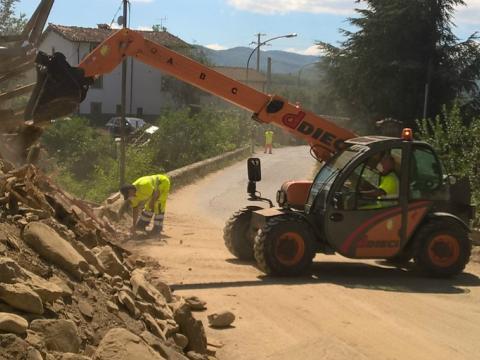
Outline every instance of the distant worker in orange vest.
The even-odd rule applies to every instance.
[[[264,153],[267,153],[267,149],[269,150],[269,154],[272,154],[272,150],[273,136],[274,132],[271,130],[269,129],[265,131],[265,146]]]

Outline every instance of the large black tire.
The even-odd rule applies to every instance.
[[[269,275],[284,276],[295,276],[303,274],[309,269],[315,256],[314,237],[307,222],[298,217],[287,214],[269,219],[264,227],[258,231],[254,241],[254,255],[259,269]]]
[[[468,236],[468,232],[461,226],[452,220],[447,219],[437,220],[432,220],[421,226],[414,238],[414,261],[418,268],[423,272],[434,277],[449,277],[461,273],[465,267],[469,260],[471,252],[471,242]]]
[[[253,252],[253,241],[255,234],[249,232],[252,212],[263,208],[256,206],[251,206],[242,209],[233,214],[227,222],[224,228],[224,241],[226,246],[230,253],[239,259],[242,260],[250,261],[254,259]]]

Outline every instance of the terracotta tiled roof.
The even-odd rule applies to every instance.
[[[66,39],[72,42],[100,43],[116,31],[116,29],[96,28],[89,28],[73,26],[65,26],[50,23],[45,32],[46,35],[50,31],[54,31]],[[145,38],[171,48],[189,47],[190,45],[179,38],[165,31],[158,31],[160,32],[135,30],[143,34]]]
[[[227,76],[240,81],[246,82],[247,78],[246,73],[246,68],[238,67],[214,66],[213,69]],[[250,68],[248,72],[248,82],[266,82],[267,80],[266,76],[262,73],[258,72],[254,69]]]

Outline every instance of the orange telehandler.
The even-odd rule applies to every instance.
[[[426,143],[414,141],[412,131],[406,128],[400,138],[376,136],[358,137],[352,132],[286,101],[281,97],[262,93],[244,84],[229,78],[191,59],[144,38],[140,33],[122,28],[99,45],[75,68],[71,67],[60,52],[50,56],[39,52],[37,59],[38,81],[26,110],[27,119],[42,121],[71,113],[85,97],[89,86],[97,76],[110,72],[128,55],[162,71],[252,112],[254,120],[274,124],[307,141],[318,159],[325,162],[313,181],[289,182],[284,184],[277,194],[278,207],[274,207],[270,200],[262,198],[256,189],[256,183],[261,180],[260,160],[255,158],[248,159],[249,200],[270,202],[270,208],[252,206],[241,210],[230,219],[225,228],[224,237],[228,250],[241,259],[255,258],[260,269],[269,274],[278,275],[296,275],[306,272],[317,252],[328,254],[338,253],[351,258],[387,259],[397,262],[409,261],[412,257],[421,269],[434,276],[450,276],[462,271],[469,259],[471,247],[467,222],[473,216],[469,195],[462,191],[460,196],[451,193],[465,188],[463,184],[453,185],[455,179],[446,175],[434,149]],[[372,196],[366,195],[381,189],[384,172],[378,165],[385,156],[391,161],[390,178],[395,177],[395,193]]]

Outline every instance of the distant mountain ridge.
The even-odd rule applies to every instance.
[[[283,74],[296,73],[304,66],[319,61],[320,57],[317,56],[303,55],[284,51],[275,50],[261,51],[260,70],[264,72],[267,70],[267,58],[272,57],[272,73]],[[253,49],[246,47],[239,47],[223,50],[215,50],[207,48],[203,46],[195,45],[198,50],[204,53],[208,60],[217,66],[229,66],[246,68],[247,61]],[[256,69],[256,53],[252,55],[249,64],[249,69]]]

